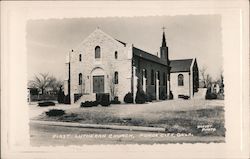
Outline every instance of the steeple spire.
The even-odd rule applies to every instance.
[[[166,47],[166,42],[165,33],[165,29],[167,28],[163,27],[162,30],[163,28],[163,32],[162,43],[162,47]]]
[[[160,48],[160,58],[167,61],[168,62],[169,62],[168,53],[168,48],[166,43],[165,32],[165,27],[161,28],[163,29],[162,44],[162,46]]]

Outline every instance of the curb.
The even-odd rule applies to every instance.
[[[30,120],[30,123],[37,124],[47,125],[54,126],[74,127],[83,128],[89,128],[106,129],[121,130],[138,131],[156,132],[166,132],[165,129],[165,128],[154,127],[150,127],[134,126],[126,126],[114,125],[110,125],[92,124],[88,124],[76,123],[64,122],[46,121],[34,120]]]

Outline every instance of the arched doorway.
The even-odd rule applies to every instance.
[[[91,89],[92,87],[91,92],[94,93],[104,93],[105,91],[105,73],[103,69],[99,67],[95,68],[91,71]]]

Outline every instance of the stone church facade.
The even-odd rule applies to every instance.
[[[109,93],[112,100],[116,95],[120,101],[123,101],[124,96],[129,92],[136,94],[138,86],[150,97],[155,100],[164,99],[168,99],[169,97],[171,86],[171,62],[168,57],[168,48],[166,44],[165,34],[163,31],[162,44],[160,51],[160,56],[158,56],[151,54],[133,46],[133,44],[125,43],[114,38],[105,33],[101,29],[97,29],[92,33],[81,43],[68,54],[66,68],[67,78],[65,81],[64,90],[70,97],[71,103],[78,101],[95,100],[96,93]]]

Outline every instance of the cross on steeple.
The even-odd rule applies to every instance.
[[[164,26],[163,25],[162,29],[164,33],[166,28]]]

